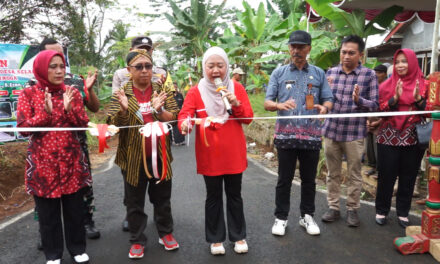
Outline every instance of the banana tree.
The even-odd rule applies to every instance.
[[[235,31],[235,35],[230,29],[226,29],[222,37],[217,39],[217,44],[226,50],[231,60],[231,63],[241,67],[247,72],[250,71],[257,75],[262,74],[261,69],[261,63],[268,61],[259,61],[264,54],[269,53],[276,53],[283,49],[279,43],[291,32],[287,27],[288,23],[284,23],[284,19],[281,18],[279,14],[267,12],[262,2],[255,11],[246,1],[242,1],[244,11],[237,12],[238,23],[233,24]],[[247,79],[243,80],[246,84]]]
[[[270,17],[266,25],[266,30],[265,39],[257,46],[250,48],[249,51],[252,54],[260,54],[253,62],[257,64],[264,64],[265,66],[268,64],[276,65],[279,63],[288,63],[290,59],[287,42],[290,33],[296,30],[306,30],[307,26],[307,21],[303,19],[305,14],[301,13],[291,12],[285,20],[275,14]],[[338,34],[322,30],[313,29],[309,32],[312,38],[312,48],[309,61],[313,64],[325,69],[333,65],[335,60],[338,61],[338,54],[334,52],[329,52],[338,48]],[[327,54],[324,56],[321,54]]]
[[[249,92],[255,93],[259,93],[262,92],[263,87],[268,83],[269,79],[269,75],[264,71],[260,71],[260,74],[256,74],[250,73],[249,76],[252,82],[251,84],[246,86],[246,90]]]
[[[365,42],[366,42],[369,36],[385,32],[392,22],[396,14],[402,12],[403,8],[399,6],[392,6],[384,10],[371,21],[367,21],[365,17],[365,11],[357,9],[354,10],[350,13],[343,10],[333,5],[334,0],[305,0],[319,15],[328,19],[332,22],[335,27],[336,31],[340,36],[344,36],[354,34],[364,38]],[[365,51],[364,60],[365,61],[367,54]],[[375,26],[377,24],[381,28]]]
[[[300,15],[304,13],[305,9],[304,2],[304,0],[272,0],[272,3],[277,6],[280,11],[281,11],[282,15],[283,18],[287,18],[292,13]],[[269,11],[271,12],[275,11],[275,10],[272,5],[268,0],[266,0],[266,3]]]
[[[198,77],[197,72],[194,72],[192,68],[187,64],[182,64],[177,70],[172,73],[172,79],[177,82],[178,87],[181,87],[185,91],[189,90],[190,87],[198,82]]]
[[[201,72],[200,59],[207,47],[208,39],[216,32],[217,19],[223,11],[226,2],[225,0],[219,5],[213,5],[210,0],[205,3],[205,1],[191,0],[189,8],[182,9],[177,5],[175,1],[168,0],[172,10],[172,14],[164,13],[165,16],[174,27],[173,41],[179,42],[180,44],[176,51],[183,55],[187,61],[191,61],[196,64],[199,73]]]
[[[107,50],[107,54],[104,61],[108,61],[106,68],[108,72],[113,72],[120,68],[125,67],[125,58],[131,45],[130,41],[127,37],[129,29],[129,25],[122,22],[123,21],[118,21],[112,30],[109,34],[114,41],[111,45]]]

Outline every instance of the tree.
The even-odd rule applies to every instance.
[[[218,38],[217,43],[226,50],[230,58],[231,64],[236,64],[243,68],[247,72],[252,71],[252,74],[260,76],[252,76],[251,78],[254,83],[258,80],[258,83],[262,83],[263,80],[268,81],[268,76],[265,72],[261,71],[261,63],[259,60],[266,52],[277,52],[283,49],[280,42],[290,30],[286,28],[284,21],[277,13],[271,13],[269,18],[266,22],[267,14],[263,3],[261,3],[256,11],[244,0],[242,3],[245,10],[241,12],[237,12],[238,23],[233,25],[236,33],[234,35],[230,29],[226,29],[222,37]],[[246,77],[243,82],[247,84]]]
[[[63,12],[61,1],[51,0],[46,1],[42,0],[2,0],[0,4],[1,15],[0,20],[0,42],[13,43],[20,43],[24,40],[32,40],[32,36],[25,32],[25,30],[32,27],[38,19],[38,17],[42,16],[50,11],[57,13]]]
[[[293,13],[304,14],[305,10],[304,0],[272,0],[272,3],[277,6],[281,13],[283,18],[287,18],[289,15]],[[272,12],[273,7],[272,6],[268,0],[266,0],[269,11]]]
[[[120,68],[125,67],[125,58],[128,53],[131,46],[131,42],[127,37],[129,29],[129,26],[121,21],[117,21],[115,25],[113,30],[111,31],[109,35],[112,40],[112,43],[107,50],[107,53],[104,60],[106,61],[106,71],[110,73],[114,72]]]
[[[172,10],[172,14],[164,13],[165,16],[174,27],[172,41],[169,43],[174,46],[173,51],[181,54],[181,58],[193,65],[197,63],[197,70],[200,74],[202,69],[198,63],[203,55],[204,51],[208,48],[207,44],[209,39],[214,39],[218,24],[217,20],[223,11],[226,1],[224,1],[219,5],[213,5],[210,0],[206,2],[202,0],[191,0],[190,6],[182,10],[174,1],[170,0],[169,3]]]
[[[369,36],[385,32],[393,21],[395,15],[403,11],[403,8],[399,6],[392,6],[384,10],[371,21],[367,21],[365,17],[365,11],[357,9],[354,10],[350,13],[332,5],[333,0],[306,0],[310,5],[319,15],[328,19],[332,22],[335,27],[336,32],[342,37],[347,35],[354,34],[364,38],[365,42],[366,42]],[[366,60],[367,52],[364,53],[364,61]],[[380,26],[380,28],[376,26],[376,24]]]

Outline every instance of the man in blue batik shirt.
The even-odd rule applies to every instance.
[[[300,212],[301,214],[299,224],[305,228],[309,235],[320,235],[320,230],[313,218],[315,207],[315,195],[316,185],[315,180],[321,145],[321,119],[308,119],[277,119],[275,129],[275,136],[274,143],[277,148],[278,156],[278,180],[276,188],[275,211],[275,222],[272,228],[272,234],[281,236],[285,234],[290,206],[290,192],[297,161],[300,163],[301,193]],[[327,114],[333,103],[333,96],[323,70],[307,63],[307,57],[311,49],[311,37],[307,32],[299,30],[291,33],[288,44],[291,57],[291,64],[278,67],[271,75],[264,105],[265,109],[269,111],[277,111],[279,117],[290,116]]]

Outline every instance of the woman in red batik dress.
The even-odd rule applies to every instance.
[[[92,183],[88,162],[79,142],[77,131],[43,131],[37,132],[22,133],[29,137],[28,155],[26,160],[25,181],[27,192],[34,196],[36,207],[39,217],[39,222],[44,252],[47,260],[47,264],[59,264],[63,255],[63,222],[66,246],[75,263],[89,263],[89,256],[85,253],[86,247],[86,241],[84,225],[84,206],[82,189]],[[65,60],[62,54],[52,50],[46,50],[39,53],[34,61],[33,70],[38,83],[23,90],[18,100],[17,127],[55,127],[59,128],[86,127],[89,120],[84,109],[83,101],[79,92],[74,88],[64,85],[65,67]]]
[[[410,224],[408,214],[411,207],[411,202],[416,179],[425,150],[419,147],[415,125],[421,121],[421,115],[392,116],[392,115],[388,117],[384,117],[379,129],[377,137],[378,163],[378,181],[376,199],[376,223],[380,225],[386,224],[387,216],[390,210],[394,184],[398,176],[398,188],[396,196],[396,210],[399,225],[404,228]],[[379,88],[379,95],[380,109],[383,111],[419,111],[424,110],[428,107],[426,102],[427,94],[427,90],[424,85],[424,79],[415,52],[409,49],[402,49],[397,51],[394,56],[394,67],[392,76],[381,84]]]

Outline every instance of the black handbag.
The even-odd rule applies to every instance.
[[[432,121],[427,121],[426,119],[422,119],[422,121],[420,123],[416,124],[416,129],[418,142],[418,146],[423,149],[427,149],[429,147],[430,137],[431,139],[431,134],[433,123]]]

